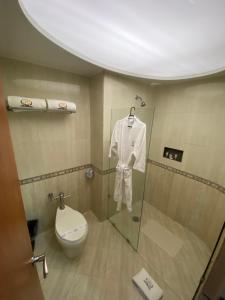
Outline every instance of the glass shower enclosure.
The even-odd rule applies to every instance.
[[[116,209],[116,203],[113,198],[114,193],[115,175],[115,168],[117,164],[118,158],[112,157],[109,161],[109,166],[112,171],[109,175],[108,190],[108,218],[111,223],[121,234],[130,244],[137,251],[138,245],[140,228],[141,222],[143,202],[144,198],[145,186],[146,172],[142,173],[136,170],[133,170],[132,186],[133,196],[132,208],[132,212],[129,212],[124,204],[119,212]],[[148,158],[150,142],[152,123],[153,123],[154,111],[153,109],[146,107],[139,107],[141,108],[136,108],[135,113],[136,117],[146,124],[146,159]],[[119,109],[111,109],[111,120],[110,131],[111,137],[116,121],[124,118],[129,115],[129,108],[123,108]],[[146,166],[147,169],[147,163]]]

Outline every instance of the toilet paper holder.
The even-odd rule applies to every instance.
[[[94,177],[95,173],[93,169],[91,168],[89,168],[85,170],[85,175],[86,179],[92,179]]]

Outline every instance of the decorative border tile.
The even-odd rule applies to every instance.
[[[200,182],[225,194],[225,187],[222,186],[212,181],[198,176],[185,171],[180,170],[175,168],[153,160],[149,159],[148,158],[147,162],[167,170],[173,173],[178,174],[193,180]]]
[[[71,168],[53,172],[24,179],[20,180],[20,185],[23,185],[32,183],[44,180],[51,178],[56,177],[75,172],[89,168],[93,168],[93,169],[97,174],[102,175],[107,175],[112,173],[115,172],[115,168],[106,169],[106,170],[99,169],[99,168],[91,164],[86,164],[84,165],[83,165]],[[209,180],[190,173],[185,171],[180,170],[175,168],[156,161],[149,159],[147,159],[147,163],[151,163],[151,164],[167,170],[170,172],[177,174],[202,183],[221,192],[221,193],[225,194],[225,187],[220,185],[215,182]]]
[[[93,165],[91,166],[95,172],[96,173],[100,175],[104,175],[104,170],[102,170],[97,167]]]
[[[100,169],[97,167],[93,165],[91,165],[91,166],[96,173],[100,175],[105,175],[115,172],[115,168],[112,168],[104,170]]]
[[[28,178],[27,178],[20,180],[20,185],[23,185],[32,183],[45,180],[47,179],[56,177],[71,173],[86,169],[91,168],[98,174],[101,175],[106,175],[114,172],[115,170],[115,168],[108,169],[104,170],[102,170],[95,166],[91,164],[85,164],[87,165],[83,165],[67,169],[57,171]]]
[[[83,165],[67,169],[62,170],[49,173],[41,175],[40,175],[33,177],[20,180],[20,185],[23,185],[40,181],[55,177],[56,177],[71,173],[86,169],[92,167],[94,167],[90,164],[85,164],[87,165]]]

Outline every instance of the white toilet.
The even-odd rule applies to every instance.
[[[59,206],[57,209],[55,224],[55,231],[56,237],[63,250],[65,254],[68,258],[73,258],[81,254],[83,248],[85,243],[88,232],[88,225],[86,220],[84,216],[79,212],[65,205],[63,210]]]

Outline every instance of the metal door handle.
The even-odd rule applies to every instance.
[[[48,273],[48,269],[47,264],[46,257],[45,253],[42,254],[37,256],[33,256],[31,259],[31,263],[34,264],[36,264],[38,262],[42,262],[43,264],[43,275],[44,279],[47,277]]]

